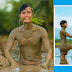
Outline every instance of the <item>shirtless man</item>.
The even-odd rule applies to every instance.
[[[71,39],[72,37],[72,35],[71,35],[67,32],[65,30],[67,27],[67,21],[63,20],[60,22],[60,24],[62,28],[60,32],[61,43],[59,48],[61,53],[61,60],[60,64],[64,64],[63,63],[67,64],[66,59],[65,62],[61,62],[64,61],[65,57],[66,54],[67,56],[67,52],[71,49],[72,49],[72,45],[66,45],[66,36],[70,37]]]
[[[52,51],[50,47],[48,36],[48,35],[45,29],[43,28],[33,24],[32,21],[28,18],[32,18],[34,13],[33,14],[33,9],[29,6],[27,4],[23,4],[20,9],[20,15],[19,13],[20,19],[26,18],[23,20],[24,24],[23,25],[17,28],[13,29],[11,33],[10,34],[9,39],[6,46],[5,51],[5,55],[11,64],[11,67],[15,68],[18,67],[17,63],[15,62],[10,53],[11,50],[15,40],[16,39],[18,43],[18,47],[20,48],[20,56],[21,54],[24,60],[33,61],[39,62],[41,59],[41,51],[42,43],[43,43],[45,50],[46,48],[47,54],[46,59],[44,64],[40,64],[40,67],[48,68],[49,62],[51,61]]]

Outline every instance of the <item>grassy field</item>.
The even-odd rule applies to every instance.
[[[60,45],[60,43],[55,43],[55,45]]]
[[[60,43],[55,43],[55,45],[60,45]],[[68,44],[72,44],[72,43],[65,43]]]
[[[8,36],[1,36],[3,42],[4,41],[8,41]]]

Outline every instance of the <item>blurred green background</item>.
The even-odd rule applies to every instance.
[[[35,12],[34,17],[43,17],[43,21],[44,20],[46,21],[44,22],[42,27],[44,27],[47,31],[50,39],[53,39],[53,0],[5,0],[6,2],[4,5],[4,9],[3,7],[2,9],[0,5],[0,34],[2,36],[9,35],[10,31],[18,26],[19,14],[19,10],[21,6],[23,3],[26,4],[30,5],[34,10],[34,14]]]

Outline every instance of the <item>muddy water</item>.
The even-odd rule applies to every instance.
[[[22,66],[19,66],[19,68],[13,69],[9,67],[0,67],[0,72],[53,72],[53,68],[52,67],[48,70],[41,68],[37,66],[31,65],[26,65]],[[12,49],[11,54],[14,60],[18,60],[19,58],[19,51],[17,50],[13,50]],[[43,50],[41,54],[42,59],[42,63],[46,62],[45,61],[45,58],[46,54]],[[53,63],[53,61],[50,62]]]
[[[68,63],[65,65],[72,65],[72,48],[71,51],[70,49],[65,57],[65,60],[62,62]],[[55,65],[60,65],[60,52],[59,48],[55,48]]]
[[[53,72],[52,68],[51,70],[47,70],[39,68],[40,67],[33,66],[27,65],[29,66],[21,66],[18,68],[14,69],[8,68],[10,67],[6,68],[4,67],[2,68],[1,66],[0,71],[1,72]]]

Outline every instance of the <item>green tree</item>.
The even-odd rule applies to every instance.
[[[7,14],[8,13],[4,10],[1,10],[0,8],[0,35],[3,34],[8,34],[5,28],[4,27],[4,23],[6,22],[5,17]]]
[[[52,24],[53,20],[53,16],[52,18],[53,14],[53,10],[52,3],[53,5],[53,0],[21,0],[17,2],[14,0],[9,0],[8,2],[7,0],[7,5],[8,3],[12,4],[12,10],[11,11],[7,11],[8,12],[4,11],[7,13],[4,15],[4,20],[5,20],[3,24],[3,28],[9,33],[12,29],[17,27],[18,25],[19,15],[19,11],[20,7],[23,3],[26,4],[30,5],[34,10],[35,14],[35,17],[44,17],[42,18],[46,21],[43,23],[43,26],[48,32],[51,38],[52,38],[53,33],[52,32],[53,27],[52,29],[53,22]],[[6,5],[5,10],[6,10],[7,6]]]
[[[42,18],[46,21],[45,22],[43,25],[47,30],[50,35],[53,36],[53,0],[39,0],[39,3],[38,0],[35,0],[35,4],[36,2],[38,6],[36,8],[36,13],[35,11],[36,15],[35,13],[36,18],[38,16],[44,17]]]
[[[12,4],[12,8],[11,12],[8,12],[8,15],[6,17],[6,21],[7,21],[4,25],[4,27],[9,33],[14,27],[15,29],[18,25],[19,15],[19,10],[22,4],[25,3],[31,6],[33,4],[29,2],[32,0],[28,1],[29,0],[21,0],[18,2],[17,2],[14,0],[9,0],[11,1],[7,1],[7,5],[8,3]]]

